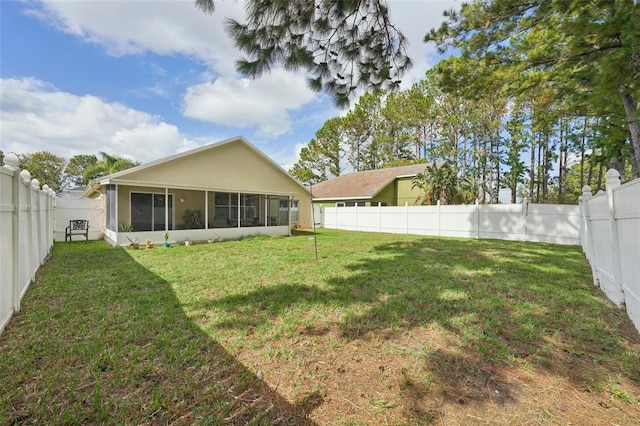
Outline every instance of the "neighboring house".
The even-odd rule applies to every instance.
[[[83,197],[83,194],[86,188],[87,187],[74,187],[61,192],[56,194],[56,197],[60,198],[64,198],[79,199]]]
[[[412,205],[423,192],[418,188],[412,188],[412,180],[416,175],[424,173],[428,163],[364,171],[345,174],[317,184],[312,187],[313,203],[318,205],[344,207],[355,206],[399,206],[407,204]]]
[[[251,235],[288,235],[293,226],[311,227],[311,199],[308,189],[290,175],[243,137],[236,137],[147,163],[116,173],[95,179],[84,192],[85,196],[94,197],[104,195],[106,218],[104,226],[105,239],[113,245],[127,245],[134,236],[141,242],[148,239],[155,243],[163,241],[165,232],[169,232],[169,241],[233,239]]]

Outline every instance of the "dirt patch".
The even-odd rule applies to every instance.
[[[339,328],[321,325],[295,337],[272,344],[270,351],[241,349],[236,357],[255,372],[268,386],[304,412],[312,422],[323,425],[346,424],[404,424],[471,425],[513,424],[524,425],[553,424],[598,425],[607,424],[634,425],[640,423],[640,385],[636,382],[618,377],[603,385],[609,389],[589,388],[589,384],[576,382],[592,373],[599,378],[598,365],[584,356],[574,358],[558,343],[558,357],[551,356],[557,363],[540,367],[516,356],[513,365],[497,365],[482,360],[458,349],[455,341],[443,331],[418,327],[406,332],[391,329],[347,339]],[[622,395],[634,396],[635,401],[626,401],[611,394],[611,386],[615,386]],[[574,369],[580,370],[575,376],[570,373]]]

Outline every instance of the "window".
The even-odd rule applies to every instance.
[[[367,204],[363,201],[353,202],[355,201],[348,201],[346,202],[338,202],[336,203],[336,207],[352,207],[356,206],[361,207],[365,207],[366,205]]]
[[[144,193],[130,192],[131,221],[134,231],[155,231],[169,229],[173,229],[173,196],[169,193],[168,203],[165,203],[165,194]],[[168,208],[169,223],[165,224],[165,209]]]
[[[227,227],[238,227],[238,193],[234,193],[216,192],[214,199],[215,204],[214,207],[215,214],[214,219],[214,228]]]
[[[291,221],[294,222],[298,222],[299,218],[299,201],[297,200],[291,200]]]
[[[241,214],[240,219],[240,227],[250,227],[264,225],[264,222],[259,220],[262,215],[259,213],[265,209],[261,208],[264,204],[264,196],[256,194],[241,194],[240,209]]]
[[[279,224],[282,225],[289,225],[289,201],[288,197],[286,198],[280,198],[279,201]]]

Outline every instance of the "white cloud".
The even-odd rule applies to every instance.
[[[25,3],[29,14],[67,34],[86,42],[100,46],[109,54],[115,56],[155,54],[166,56],[183,56],[206,66],[197,84],[186,87],[188,83],[150,61],[157,76],[179,81],[175,87],[185,87],[180,100],[171,99],[171,94],[161,81],[139,91],[141,95],[162,98],[165,102],[181,103],[181,111],[186,117],[241,129],[258,129],[258,135],[272,140],[291,131],[294,113],[301,120],[308,119],[304,112],[312,105],[329,104],[326,97],[318,96],[307,88],[302,74],[276,69],[259,80],[240,79],[235,70],[235,61],[241,56],[223,29],[224,19],[229,16],[241,19],[244,15],[243,1],[217,0],[214,15],[207,15],[194,7],[193,0],[161,1],[111,0],[76,1],[43,0],[37,3]],[[3,150],[9,143],[18,152],[36,149],[59,150],[65,155],[103,150],[145,161],[192,147],[201,141],[186,140],[175,126],[162,122],[160,118],[117,103],[107,103],[97,97],[60,92],[40,80],[10,80],[13,93],[3,93],[3,117],[12,121],[3,121]],[[422,40],[425,33],[442,22],[442,11],[460,4],[455,1],[417,0],[390,0],[391,19],[410,41],[409,51],[415,66],[403,80],[404,89],[422,77],[426,69],[432,65],[434,49],[426,47]],[[153,137],[154,141],[151,149],[147,137]],[[11,104],[22,111],[12,110]]]
[[[89,43],[100,45],[110,54],[115,56],[136,55],[152,52],[161,55],[169,55],[180,54],[189,56],[222,70],[232,71],[236,53],[231,41],[224,32],[222,24],[224,16],[237,17],[243,15],[242,6],[236,2],[216,1],[217,11],[212,15],[205,14],[195,7],[192,0],[174,1],[73,1],[43,0],[40,7],[31,7],[28,13],[65,33],[79,38]]]
[[[281,161],[281,165],[285,170],[289,170],[300,158],[300,154],[302,149],[308,145],[307,143],[298,142],[294,144],[293,150],[293,154],[290,149],[286,155],[282,157]]]
[[[144,1],[114,1],[66,2],[46,0],[42,4],[42,9],[32,9],[30,13],[62,31],[88,42],[102,46],[108,53],[115,56],[144,54],[149,52],[161,55],[184,55],[207,65],[209,70],[201,74],[201,82],[185,89],[183,96],[183,112],[186,117],[239,128],[258,127],[260,135],[274,137],[288,132],[291,127],[290,111],[299,108],[314,99],[315,94],[308,89],[301,75],[277,69],[260,79],[248,80],[238,76],[235,69],[235,62],[241,55],[223,30],[223,20],[227,17],[241,18],[244,14],[241,2],[216,0],[216,10],[213,15],[206,15],[194,6],[193,1],[148,2]],[[165,95],[162,85],[144,89],[144,93],[159,96]]]
[[[109,103],[90,95],[80,96],[60,91],[48,83],[32,78],[0,80],[2,92],[0,107],[0,117],[2,124],[0,135],[3,151],[21,154],[45,151],[68,158],[78,154],[96,154],[101,151],[130,158],[139,161],[148,161],[179,152],[188,147],[193,147],[194,142],[181,135],[176,126],[163,122],[159,117],[135,110],[118,103]]]
[[[413,62],[413,67],[402,79],[401,87],[406,90],[414,83],[424,78],[426,70],[435,65],[437,52],[433,44],[428,45],[422,41],[430,29],[439,27],[443,21],[443,12],[452,8],[459,9],[462,2],[455,0],[389,0],[389,7],[391,19],[409,41],[408,52]]]
[[[188,117],[211,122],[218,124],[242,128],[258,126],[260,134],[264,136],[276,136],[281,135],[289,131],[292,123],[287,111],[296,109],[312,101],[316,95],[307,89],[304,77],[277,69],[259,79],[229,79],[222,76],[213,82],[208,82],[190,87],[184,96],[184,115]]]

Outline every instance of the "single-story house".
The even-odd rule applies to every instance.
[[[419,188],[412,188],[412,181],[415,176],[423,173],[429,164],[423,163],[411,165],[349,173],[321,182],[311,187],[314,205],[333,207],[368,206],[401,206],[408,202],[411,206],[422,192]]]
[[[289,235],[295,225],[305,228],[311,227],[311,199],[309,190],[243,137],[235,137],[147,163],[96,179],[87,186],[83,196],[90,197],[103,196],[106,215],[104,230],[105,239],[113,245],[128,245],[133,237],[142,242],[148,239],[155,243],[164,241],[165,232],[169,234],[169,241],[234,239],[251,235]]]
[[[78,199],[82,198],[84,191],[85,191],[86,187],[82,186],[83,187],[77,187],[66,189],[66,190],[59,193],[56,193],[56,197],[59,198],[63,198]]]

